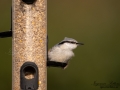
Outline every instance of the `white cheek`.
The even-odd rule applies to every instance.
[[[72,46],[72,49],[74,49],[78,46],[76,44]]]
[[[74,49],[78,46],[75,44],[71,44],[67,43],[64,45],[66,45],[68,49]]]

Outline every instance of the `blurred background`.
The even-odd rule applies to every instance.
[[[75,55],[76,56],[72,58],[69,65],[67,69],[64,70],[59,68],[48,68],[48,86],[48,90],[101,90],[100,86],[106,86],[105,90],[112,90],[117,89],[115,90],[120,90],[120,35],[120,0],[61,0],[49,0],[47,1],[48,5],[48,11],[47,9],[48,18],[48,24],[49,48],[50,48],[54,45],[60,41],[64,39],[64,37],[68,37],[73,38],[80,42],[82,42],[86,45],[78,47],[75,51],[74,49]],[[12,38],[4,38],[0,40],[0,89],[3,90],[11,90],[12,83],[12,57],[11,52],[12,42]],[[0,0],[0,32],[5,31],[10,29],[10,21],[11,0]]]

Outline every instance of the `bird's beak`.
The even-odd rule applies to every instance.
[[[78,43],[80,42],[76,43],[78,45],[84,45],[84,43]]]

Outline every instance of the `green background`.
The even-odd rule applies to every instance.
[[[74,49],[75,55],[76,56],[72,58],[69,65],[67,69],[64,70],[59,68],[48,68],[48,90],[101,90],[100,86],[95,86],[94,83],[95,80],[98,83],[103,83],[110,84],[110,82],[114,82],[114,86],[116,82],[117,83],[119,84],[117,88],[105,88],[105,90],[120,90],[120,35],[120,0],[49,0],[47,1],[48,5],[48,13],[47,11],[48,17],[48,28],[49,44],[49,48],[51,47],[66,37],[74,38],[75,39],[80,42],[82,42],[86,45],[78,47],[75,51]],[[5,39],[0,39],[0,89],[3,90],[11,90],[12,82],[12,78],[11,80],[12,74],[12,57],[11,52],[12,42],[12,38],[3,38]],[[9,30],[10,26],[10,18],[11,0],[0,0],[0,31],[4,31]]]

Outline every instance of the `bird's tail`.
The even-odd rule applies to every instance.
[[[47,61],[47,66],[50,67],[58,67],[65,68],[67,65],[67,63],[58,62],[52,61]]]

